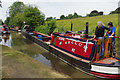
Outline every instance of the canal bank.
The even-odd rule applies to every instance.
[[[2,78],[68,78],[68,76],[64,75],[53,70],[47,66],[42,63],[41,63],[37,61],[25,54],[21,52],[17,51],[5,46],[2,46]]]

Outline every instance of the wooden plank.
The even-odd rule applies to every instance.
[[[106,38],[104,42],[105,42],[104,45],[104,57],[106,58],[110,57],[111,44],[112,41],[111,38]]]
[[[99,60],[101,51],[101,41],[102,40],[98,39],[97,47],[96,60],[97,62]]]

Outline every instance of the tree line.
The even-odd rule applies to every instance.
[[[82,17],[84,16],[78,15],[75,11],[74,14],[68,14],[66,17],[65,15],[61,15],[59,19],[56,20],[59,20],[70,19]],[[91,11],[89,14],[85,14],[87,15],[83,17],[91,17],[104,15],[104,12],[102,11],[98,12],[97,10],[95,10]],[[118,7],[115,11],[112,11],[108,14],[120,14],[120,7]],[[51,17],[48,17],[47,16],[46,21],[49,21],[53,19],[57,19],[54,17],[55,18]]]
[[[22,27],[26,24],[23,23],[25,23],[30,26],[33,27],[35,27],[36,31],[38,31],[40,32],[44,29],[48,29],[43,31],[45,32],[43,32],[42,33],[50,35],[54,30],[57,26],[56,25],[56,20],[53,20],[48,23],[45,22],[45,17],[44,13],[41,13],[43,12],[39,10],[38,7],[30,5],[28,5],[28,6],[23,3],[24,2],[16,1],[18,2],[14,2],[9,8],[9,17],[7,17],[4,23],[6,25],[8,25],[16,27]]]
[[[9,8],[9,17],[7,17],[4,23],[7,25],[22,26],[23,26],[24,22],[23,24],[24,21],[28,24],[32,26],[38,26],[43,25],[45,21],[49,21],[57,18],[55,17],[47,17],[45,20],[45,16],[35,5],[34,7],[30,5],[28,6],[27,6],[22,2],[16,1],[18,2],[14,2]],[[59,19],[56,20],[59,20],[70,19],[82,17],[84,16],[78,15],[75,11],[74,14],[68,14],[67,16],[63,15],[61,15]],[[84,17],[90,17],[104,15],[104,12],[102,11],[98,12],[97,10],[94,10],[92,11]],[[111,11],[110,14],[113,14],[120,13],[120,7],[118,8],[114,11]]]
[[[24,24],[25,21],[28,25],[33,26],[39,26],[43,24],[44,24],[45,15],[35,6],[30,6],[32,5],[27,6],[22,2],[16,1],[18,2],[14,2],[9,8],[9,17],[7,17],[4,23],[7,25],[10,25],[22,27]]]
[[[4,24],[1,18],[0,20],[0,25],[3,25]]]

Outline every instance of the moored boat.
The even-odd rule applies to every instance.
[[[5,26],[2,25],[0,29],[0,33],[4,34],[2,35],[6,34],[10,34],[10,31],[8,26],[4,25]]]
[[[24,31],[22,32],[25,37],[31,40],[39,45],[43,47],[52,53],[57,56],[64,61],[82,70],[87,73],[98,77],[112,79],[120,79],[120,59],[119,59],[115,57],[111,57],[110,53],[111,45],[111,38],[106,38],[105,41],[105,46],[104,55],[102,56],[100,56],[101,48],[101,40],[97,39],[92,40],[90,39],[91,37],[85,34],[77,34],[70,32],[63,33],[59,33],[57,32],[52,34],[54,35],[50,36],[40,33],[34,31],[30,32],[26,32],[26,30],[22,30]],[[87,33],[87,30],[86,31]]]

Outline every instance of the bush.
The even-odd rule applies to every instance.
[[[96,13],[92,13],[94,14],[88,14],[86,15],[90,17],[94,16],[98,16],[100,14]]]
[[[44,25],[42,25],[36,28],[35,30],[41,33],[48,34],[46,35],[51,35],[57,26],[56,24],[56,20],[52,20],[48,22]]]

